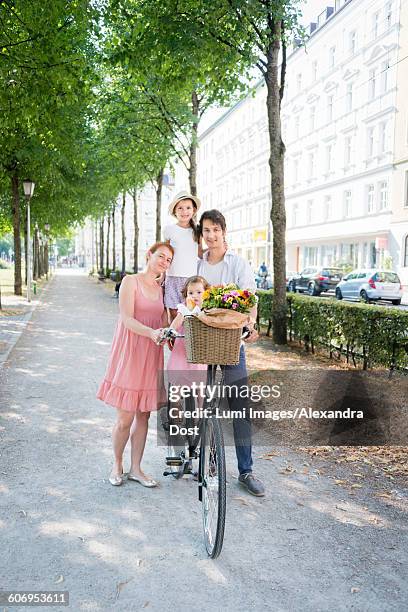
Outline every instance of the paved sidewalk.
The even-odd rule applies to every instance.
[[[52,276],[49,281],[42,281],[45,285],[40,287],[39,295],[32,295],[31,302],[28,302],[25,293],[21,296],[11,295],[2,295],[1,299],[2,307],[0,311],[0,369],[7,360],[9,355],[25,329],[32,315],[43,296],[43,292],[47,290],[53,279]]]
[[[266,610],[275,611],[400,611],[406,609],[408,586],[406,576],[408,549],[406,510],[401,499],[369,498],[357,489],[352,497],[313,466],[305,470],[305,455],[282,450],[269,461],[256,458],[256,473],[267,483],[267,497],[260,499],[250,497],[237,485],[234,449],[227,449],[228,480],[227,523],[224,549],[218,561],[209,560],[204,552],[201,531],[201,513],[195,484],[190,480],[177,481],[162,477],[164,449],[156,447],[155,421],[152,417],[146,452],[145,470],[160,481],[160,488],[148,490],[131,481],[116,489],[106,481],[111,465],[111,431],[115,411],[95,399],[96,388],[103,375],[116,322],[118,303],[104,289],[73,269],[59,272],[0,372],[0,533],[3,541],[0,568],[0,589],[69,590],[71,610],[172,612],[179,608],[202,608],[207,611]],[[255,449],[257,458],[263,449]]]

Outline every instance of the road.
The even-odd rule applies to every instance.
[[[206,557],[202,541],[200,508],[193,480],[176,481],[162,476],[164,449],[157,447],[154,418],[151,423],[145,457],[145,470],[160,481],[160,488],[148,490],[131,481],[114,488],[107,481],[111,465],[111,431],[115,411],[94,398],[105,368],[117,315],[117,303],[105,289],[75,270],[65,270],[55,276],[45,296],[0,373],[0,527],[2,539],[0,578],[1,589],[69,590],[72,611],[146,610],[168,612],[181,608],[198,608],[210,611],[258,610],[315,612],[331,610],[396,611],[407,609],[408,585],[406,574],[408,547],[406,508],[399,497],[395,502],[357,490],[350,496],[334,482],[332,474],[305,467],[305,456],[282,448],[271,461],[259,458],[264,449],[256,449],[255,472],[266,482],[266,498],[252,498],[238,487],[234,449],[227,449],[228,505],[225,543],[221,557],[214,562]],[[290,475],[284,467],[294,466]]]
[[[391,302],[383,301],[379,301],[374,304],[378,305],[383,306],[390,308],[394,308],[400,310],[408,310],[408,292],[403,294],[401,305],[397,306],[392,305]],[[322,293],[318,298],[333,298],[335,297],[333,293]],[[356,301],[354,302],[350,300],[343,300],[352,303],[359,303]],[[308,295],[305,291],[299,295]]]

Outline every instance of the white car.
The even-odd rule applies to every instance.
[[[336,287],[335,292],[337,299],[350,299],[361,300],[367,303],[374,301],[382,300],[391,301],[393,305],[400,305],[403,293],[401,283],[397,273],[388,270],[368,269],[359,269],[351,272],[343,277]]]

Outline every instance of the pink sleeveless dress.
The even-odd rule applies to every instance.
[[[149,338],[137,334],[125,328],[120,317],[119,318],[111,348],[110,356],[105,376],[97,392],[97,398],[114,407],[131,412],[150,412],[158,409],[166,403],[166,395],[163,382],[163,347],[157,345]],[[134,275],[134,318],[145,325],[154,329],[162,328],[162,316],[164,311],[163,298],[161,290],[157,300],[150,300],[144,296],[138,278]]]

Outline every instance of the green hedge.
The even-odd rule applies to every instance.
[[[314,298],[291,293],[287,295],[288,309],[288,339],[300,341],[313,351],[315,346],[327,347],[330,356],[340,353],[345,354],[356,366],[358,360],[364,369],[378,365],[401,369],[408,369],[408,311],[360,303],[353,303],[332,299]],[[273,291],[259,291],[257,293],[259,299],[258,306],[258,313],[260,321],[268,323],[270,328],[273,295]]]

